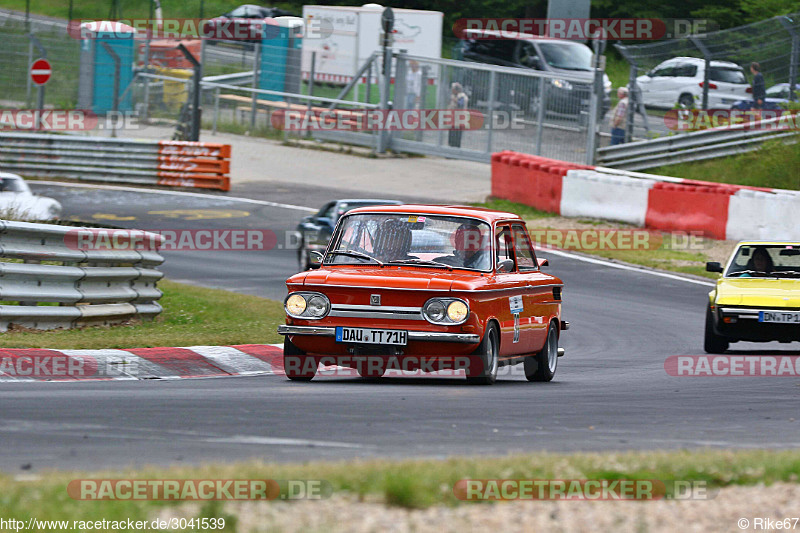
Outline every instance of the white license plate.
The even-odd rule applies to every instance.
[[[800,312],[777,312],[759,311],[759,322],[778,323],[783,323],[800,324]]]
[[[401,330],[394,330],[363,328],[341,327],[336,327],[336,337],[335,338],[336,342],[366,344],[391,345],[407,345],[408,332]]]

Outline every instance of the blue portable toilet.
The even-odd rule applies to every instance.
[[[98,114],[104,114],[113,109],[114,91],[115,62],[102,43],[107,43],[120,59],[119,83],[118,94],[119,99],[118,111],[132,111],[132,98],[130,90],[126,95],[124,90],[132,83],[135,58],[135,28],[115,21],[92,21],[81,25],[82,46],[81,47],[78,107],[85,109],[89,109]]]
[[[301,87],[301,55],[303,24],[302,18],[297,17],[279,17],[272,19],[265,19],[265,28],[264,37],[261,41],[260,66],[258,81],[258,88],[262,89],[293,93],[300,93]],[[284,101],[284,97],[273,95],[259,95],[260,99],[276,101]]]

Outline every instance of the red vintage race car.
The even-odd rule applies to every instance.
[[[414,205],[363,207],[349,212],[339,220],[319,270],[298,273],[287,280],[286,321],[277,331],[285,336],[284,363],[286,374],[291,380],[311,381],[320,363],[354,368],[364,377],[380,377],[389,367],[428,372],[454,368],[464,370],[470,383],[494,384],[500,366],[522,363],[528,381],[552,381],[562,349],[558,347],[560,332],[569,326],[561,317],[562,280],[540,270],[548,261],[536,258],[524,221],[515,214],[471,207]]]

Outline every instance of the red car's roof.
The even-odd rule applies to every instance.
[[[403,205],[391,205],[362,207],[349,211],[347,215],[362,213],[400,213],[423,214],[454,216],[472,217],[483,220],[490,223],[501,220],[506,220],[510,219],[521,220],[519,216],[513,213],[471,206],[440,205],[401,204]]]

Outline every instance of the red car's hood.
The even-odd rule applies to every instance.
[[[464,281],[481,279],[480,273],[476,273],[425,268],[393,267],[354,267],[344,268],[324,269],[306,272],[302,282],[304,286],[317,285],[380,288],[393,289],[424,290],[422,289],[449,291],[453,282],[459,280]],[[287,283],[299,283],[298,274],[289,279]]]

